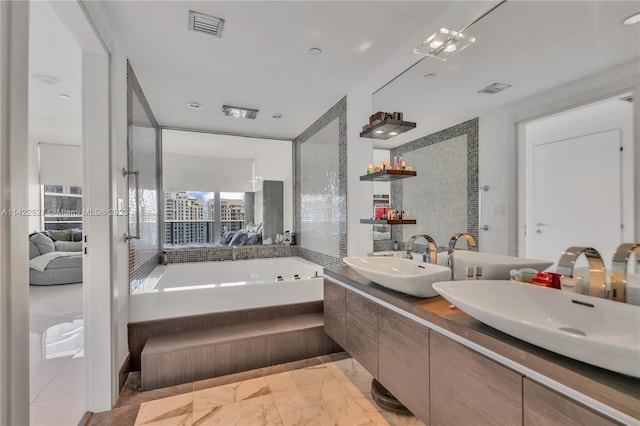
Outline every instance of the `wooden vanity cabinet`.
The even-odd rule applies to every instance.
[[[523,383],[524,407],[523,405],[524,426],[557,426],[561,425],[574,426],[581,426],[585,425],[594,426],[611,426],[619,424],[550,389],[528,378],[524,378]]]
[[[346,291],[346,351],[353,357],[373,376],[378,379],[378,304],[350,291]]]
[[[387,308],[379,307],[379,381],[418,418],[429,425],[429,328],[410,320]]]
[[[430,358],[430,399],[431,407],[429,426],[448,425],[456,426],[463,425],[522,425],[522,384],[523,376],[499,364],[431,329],[429,350]]]
[[[347,289],[326,279],[324,281],[324,299],[323,303],[324,315],[324,323],[325,333],[329,335],[334,341],[344,349],[346,349],[346,295]]]

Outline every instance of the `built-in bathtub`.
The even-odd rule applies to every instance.
[[[318,265],[298,257],[275,258],[214,262],[189,263],[158,265],[129,298],[129,322],[138,322],[265,307],[319,301],[323,299],[323,290],[322,267]]]

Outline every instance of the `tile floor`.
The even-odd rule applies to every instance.
[[[380,409],[372,400],[369,392],[372,378],[356,361],[343,355],[336,355],[307,360],[199,382],[146,392],[135,392],[135,383],[140,381],[137,373],[131,375],[118,403],[114,409],[108,412],[94,414],[89,420],[88,425],[105,425],[112,424],[121,426],[134,425],[251,425],[321,425],[344,426],[377,425],[417,426],[424,424],[412,416],[402,416]],[[242,379],[229,382],[235,378]]]
[[[84,379],[82,284],[72,284],[55,286],[30,286],[30,334],[29,338],[30,350],[29,358],[30,364],[30,412],[31,426],[41,426],[76,425],[85,412]]]

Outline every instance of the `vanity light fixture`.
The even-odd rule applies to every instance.
[[[190,108],[195,109],[199,109],[203,106],[200,103],[196,102],[188,102],[187,106]]]
[[[222,109],[223,115],[236,118],[240,118],[255,119],[259,110],[250,108],[230,106],[228,105],[223,105]]]
[[[636,13],[631,15],[624,19],[623,24],[629,26],[627,25],[632,25],[640,23],[640,12],[638,12]]]
[[[446,62],[446,56],[455,52],[460,51],[467,47],[476,41],[475,37],[467,36],[461,32],[450,30],[442,27],[438,32],[434,33],[421,43],[418,47],[414,49],[414,53],[437,58]]]

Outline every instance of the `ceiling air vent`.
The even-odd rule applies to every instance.
[[[492,95],[511,87],[512,87],[512,85],[501,83],[494,83],[478,91],[478,93],[490,94]]]
[[[224,19],[192,11],[189,11],[189,31],[191,31],[221,38],[222,31],[224,24]]]

